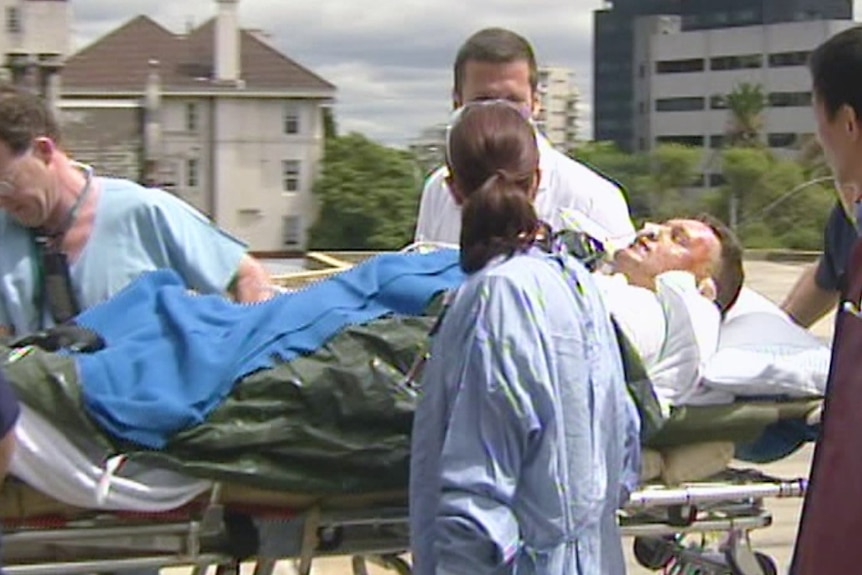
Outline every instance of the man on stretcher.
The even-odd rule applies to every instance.
[[[191,295],[168,270],[139,278],[127,291],[76,318],[76,322],[102,336],[108,347],[94,353],[73,353],[88,414],[110,435],[158,450],[177,432],[203,422],[243,378],[300,357],[313,355],[341,333],[387,316],[422,315],[435,294],[458,287],[463,281],[456,250],[442,250],[429,254],[391,254],[374,258],[329,280],[251,307],[212,297]],[[733,305],[742,284],[741,250],[731,234],[709,218],[673,220],[645,229],[631,245],[615,252],[606,275],[597,278],[608,309],[640,357],[665,416],[673,405],[734,402],[735,393],[721,392],[715,400],[716,389],[702,383],[703,366],[717,348],[721,313]],[[428,337],[427,329],[418,328],[409,336],[416,350]],[[159,410],[160,418],[148,416],[150,408]],[[75,352],[79,342],[62,346]]]
[[[638,352],[660,399],[670,404],[710,402],[710,392],[697,386],[700,376],[701,361],[715,351],[722,317],[736,301],[743,284],[742,247],[729,229],[720,222],[708,216],[701,216],[695,219],[672,219],[660,224],[647,224],[630,245],[615,252],[605,274],[600,269],[596,279],[610,313]]]
[[[383,254],[312,286],[253,306],[243,306],[215,296],[189,294],[181,280],[167,271],[141,277],[120,295],[82,314],[75,321],[103,337],[107,347],[91,353],[51,354],[6,350],[3,368],[28,410],[57,427],[53,435],[106,446],[83,451],[113,455],[145,453],[148,460],[199,478],[224,477],[281,489],[300,489],[312,482],[319,490],[400,490],[410,441],[409,427],[416,395],[407,375],[435,320],[433,296],[463,283],[457,251],[442,249],[427,254]],[[689,403],[702,361],[696,341],[692,308],[716,324],[720,313],[713,301],[732,301],[709,291],[710,285],[729,285],[721,272],[718,233],[702,220],[673,220],[640,235],[634,244],[616,253],[608,276],[596,278],[622,331],[638,346],[663,407]],[[38,448],[30,474],[18,469],[18,476],[39,489],[41,478],[64,480],[68,475],[44,472],[42,465],[56,463],[60,458],[44,456]],[[72,505],[95,499],[89,488],[78,497],[64,499]],[[126,495],[114,486],[110,501],[95,503],[101,508]],[[352,469],[349,475],[332,475],[334,464]],[[101,473],[98,460],[92,466],[96,483]],[[43,493],[62,493],[62,489],[43,486]],[[196,482],[188,488],[192,496],[200,491]],[[147,500],[139,508],[152,509]]]

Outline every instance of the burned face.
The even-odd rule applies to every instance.
[[[708,276],[720,256],[721,248],[720,241],[708,224],[695,220],[675,219],[659,224],[647,224],[630,246],[617,252],[614,257],[615,269],[626,276],[631,284],[654,290],[656,277],[662,273],[676,270],[692,272],[696,278],[701,279]]]

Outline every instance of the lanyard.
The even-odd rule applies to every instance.
[[[72,164],[80,169],[84,172],[85,180],[84,186],[76,199],[65,220],[59,230],[50,234],[43,230],[36,228],[36,234],[37,242],[41,240],[46,243],[53,243],[57,246],[74,223],[83,204],[89,194],[93,177],[93,168],[88,165],[73,161]]]
[[[49,311],[56,324],[62,324],[73,318],[80,310],[71,279],[67,255],[61,249],[62,240],[75,221],[82,205],[90,191],[93,174],[93,167],[75,162],[76,166],[85,172],[85,184],[59,230],[51,235],[41,230],[34,230],[33,238],[35,250],[34,265],[34,303],[38,320],[39,331],[44,329],[45,311]]]

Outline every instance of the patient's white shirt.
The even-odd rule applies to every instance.
[[[601,292],[606,306],[626,336],[638,352],[648,374],[659,357],[665,340],[666,330],[666,319],[661,305],[655,292],[641,287],[630,285],[623,274],[595,274],[594,279]]]
[[[705,362],[717,350],[720,321],[720,315],[714,303],[701,295],[692,274],[684,271],[670,271],[656,277],[656,291],[630,285],[622,274],[607,275],[595,274],[595,279],[608,309],[639,353],[660,402],[666,412],[674,405],[720,404],[732,401],[733,397],[725,392],[714,390],[702,385],[701,378]]]

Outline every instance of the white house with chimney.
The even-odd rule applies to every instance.
[[[53,101],[58,87],[58,73],[63,61],[71,52],[71,5],[67,0],[0,0],[0,31],[0,72],[3,80],[10,80],[42,92]]]
[[[70,23],[72,14],[70,2],[66,0],[0,0],[0,14],[2,14],[2,34],[0,34],[0,51],[6,58],[10,55],[29,54],[42,57],[53,56],[65,57],[71,52],[71,42]]]
[[[76,158],[93,164],[98,172],[152,183],[168,189],[209,215],[218,225],[249,243],[252,250],[262,252],[293,252],[305,249],[307,229],[317,215],[311,189],[323,152],[323,111],[333,102],[336,87],[278,51],[257,32],[240,29],[238,0],[215,0],[216,17],[183,35],[171,32],[146,16],[136,17],[68,58],[62,71],[59,106],[67,147]]]

